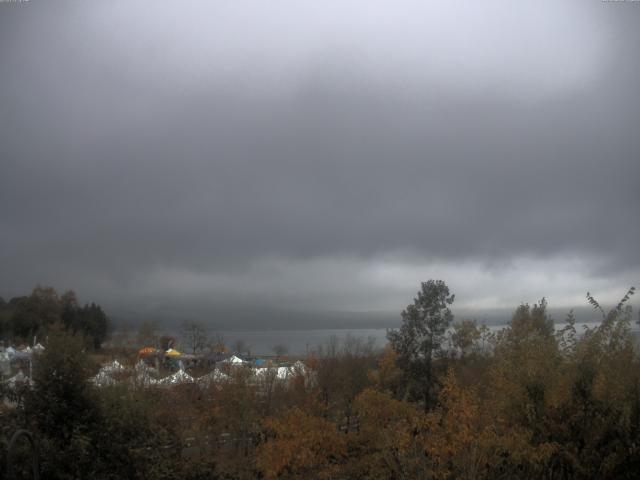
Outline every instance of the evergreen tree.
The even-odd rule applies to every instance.
[[[435,378],[433,366],[433,359],[442,353],[442,345],[447,330],[453,319],[453,315],[449,307],[454,301],[454,295],[450,294],[448,286],[441,280],[430,280],[421,284],[421,289],[414,300],[413,304],[408,305],[402,313],[402,324],[399,330],[388,330],[387,338],[398,355],[398,365],[404,371],[411,396],[421,399],[424,403],[425,410],[428,410],[434,400],[434,392]]]

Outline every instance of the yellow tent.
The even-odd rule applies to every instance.
[[[172,348],[170,348],[165,352],[165,356],[172,358],[175,358],[181,356],[181,353],[178,351]]]

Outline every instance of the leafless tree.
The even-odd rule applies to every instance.
[[[182,323],[181,331],[182,343],[191,353],[195,354],[203,350],[207,345],[208,337],[207,332],[203,324],[199,321],[187,320]]]

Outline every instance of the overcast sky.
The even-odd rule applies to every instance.
[[[37,283],[76,290],[81,300],[100,302],[111,315],[198,317],[217,322],[224,316],[241,318],[242,327],[263,327],[281,314],[302,326],[323,327],[318,312],[398,312],[411,301],[423,280],[440,277],[450,285],[459,307],[474,309],[511,307],[546,296],[554,307],[584,305],[587,289],[605,302],[614,302],[640,278],[640,2],[564,1],[287,0],[33,1],[0,4],[0,295],[6,298],[28,292]]]

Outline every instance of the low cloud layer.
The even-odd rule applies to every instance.
[[[442,278],[450,283],[462,306],[479,309],[500,307],[545,296],[562,306],[581,301],[587,288],[613,302],[640,275],[638,204],[640,197],[640,98],[637,84],[640,5],[633,3],[546,2],[395,2],[227,2],[67,1],[52,3],[34,1],[0,4],[0,56],[2,63],[0,103],[0,296],[22,294],[38,282],[77,290],[82,298],[103,302],[116,313],[210,317],[218,308],[246,310],[246,326],[265,324],[251,319],[258,308],[304,312],[341,311],[398,311],[411,300],[421,279]]]

